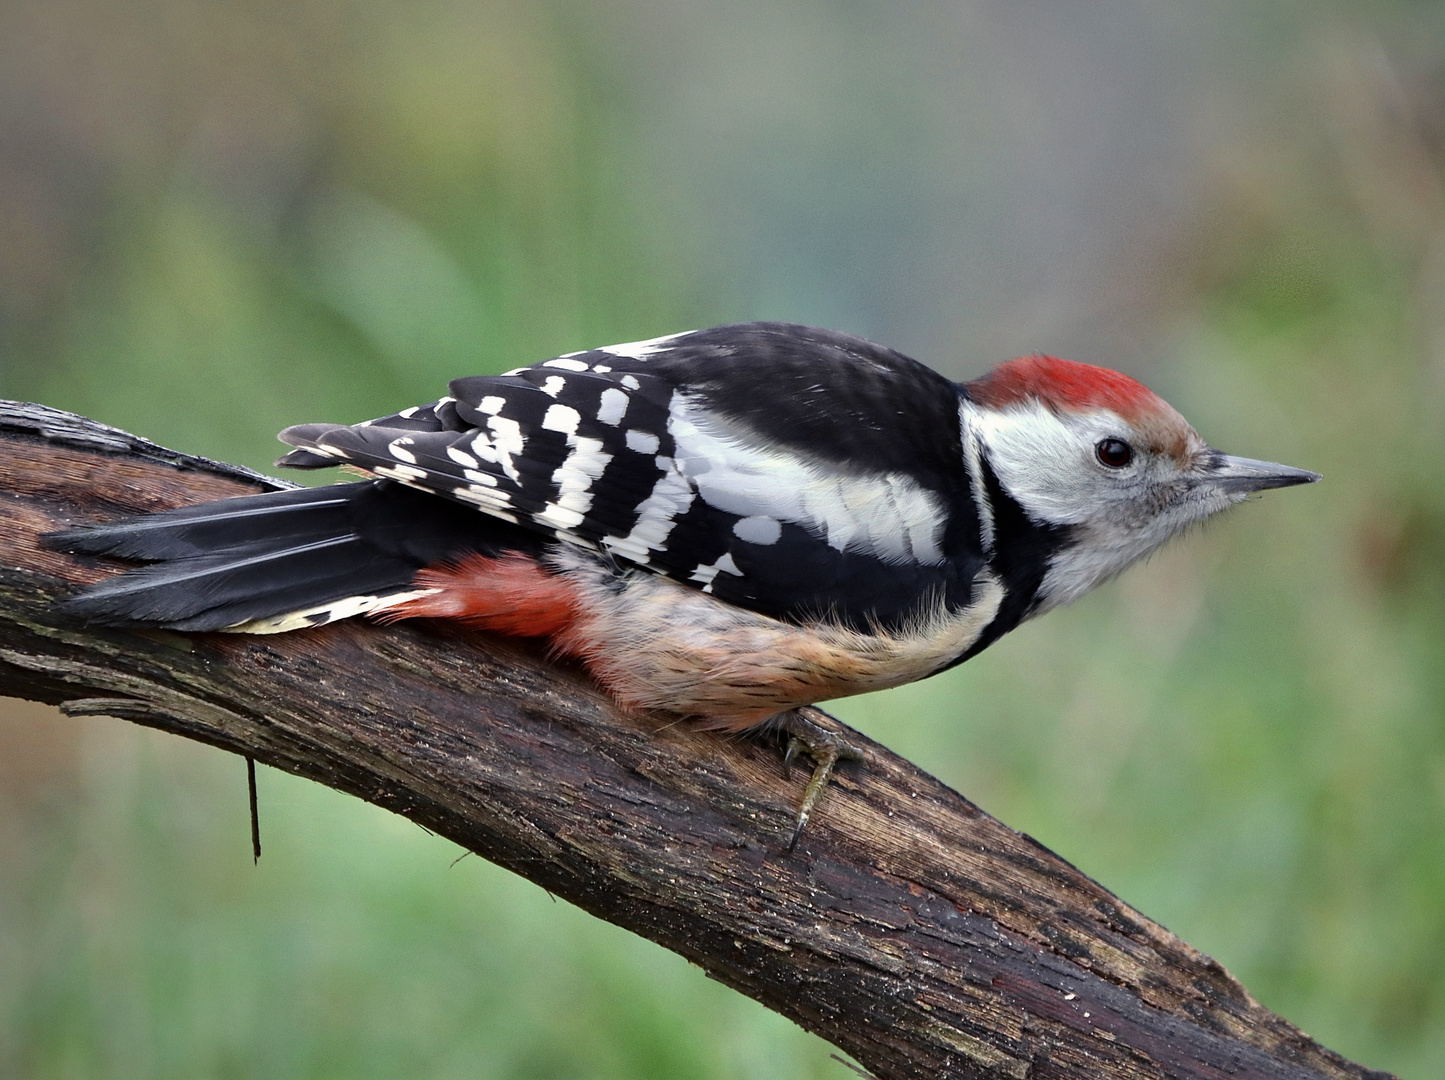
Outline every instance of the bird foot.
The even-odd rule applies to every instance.
[[[805,706],[779,714],[775,721],[775,730],[787,735],[784,763],[785,774],[790,776],[792,764],[801,753],[809,756],[815,763],[813,773],[804,790],[794,829],[786,849],[789,853],[793,851],[811,814],[832,776],[836,764],[840,761],[864,762],[865,758],[862,750],[850,743],[841,735],[822,726],[815,718],[827,717],[825,713],[811,706]]]

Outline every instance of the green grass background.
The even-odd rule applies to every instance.
[[[1437,3],[1100,3],[1084,15],[1068,3],[873,5],[802,0],[714,9],[634,0],[379,3],[38,0],[0,7],[0,393],[76,410],[178,448],[267,469],[287,423],[365,418],[436,397],[449,376],[501,370],[579,348],[749,317],[786,318],[867,333],[961,378],[1036,348],[1121,368],[1146,379],[1221,449],[1320,470],[1326,483],[1252,501],[1077,605],[1018,631],[970,664],[929,682],[837,705],[839,715],[908,756],[1224,963],[1265,1003],[1345,1055],[1422,1080],[1445,1074],[1445,181],[1445,15]],[[241,761],[114,721],[69,721],[38,707],[0,703],[0,1077],[847,1077],[826,1046],[654,946],[600,923],[401,819],[274,771],[260,773],[265,858],[251,867]]]

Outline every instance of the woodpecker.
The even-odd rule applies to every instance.
[[[966,661],[1023,621],[1069,602],[1116,575],[1189,526],[1261,490],[1317,481],[1318,474],[1211,449],[1177,411],[1132,378],[1104,368],[1038,355],[1009,360],[977,380],[956,384],[903,354],[846,334],[784,323],[741,323],[573,353],[498,375],[456,379],[440,400],[357,425],[301,424],[279,434],[293,448],[277,464],[304,469],[348,465],[367,480],[242,496],[50,535],[55,548],[146,563],[68,599],[69,611],[95,624],[263,634],[300,630],[355,616],[448,619],[503,634],[546,639],[555,653],[577,658],[626,712],[680,715],[725,732],[778,726],[817,763],[793,832],[794,843],[836,761],[855,752],[812,718],[814,703],[918,680]]]

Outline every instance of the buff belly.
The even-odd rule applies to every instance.
[[[949,612],[941,603],[900,633],[865,633],[831,623],[797,626],[719,601],[689,586],[652,574],[637,571],[618,581],[615,570],[580,552],[564,551],[553,557],[561,574],[575,590],[576,616],[551,639],[560,650],[579,657],[624,708],[636,711],[659,710],[696,717],[711,727],[736,731],[750,727],[790,708],[903,684],[931,674],[966,651],[996,614],[1004,594],[1000,583],[989,574],[975,580],[975,603],[963,612]]]

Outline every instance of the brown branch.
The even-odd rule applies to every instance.
[[[580,673],[502,639],[421,626],[383,628],[355,621],[275,638],[95,630],[56,617],[53,600],[115,568],[42,550],[35,537],[49,529],[275,486],[255,473],[178,454],[76,416],[5,402],[0,412],[0,693],[60,704],[70,714],[108,714],[184,735],[319,781],[400,813],[598,915],[687,956],[710,974],[839,1046],[880,1078],[1331,1078],[1384,1076],[1343,1060],[1258,1004],[1226,971],[1027,837],[1013,832],[934,779],[865,738],[867,768],[845,767],[793,855],[783,850],[804,776],[785,778],[773,747],[620,716]]]

